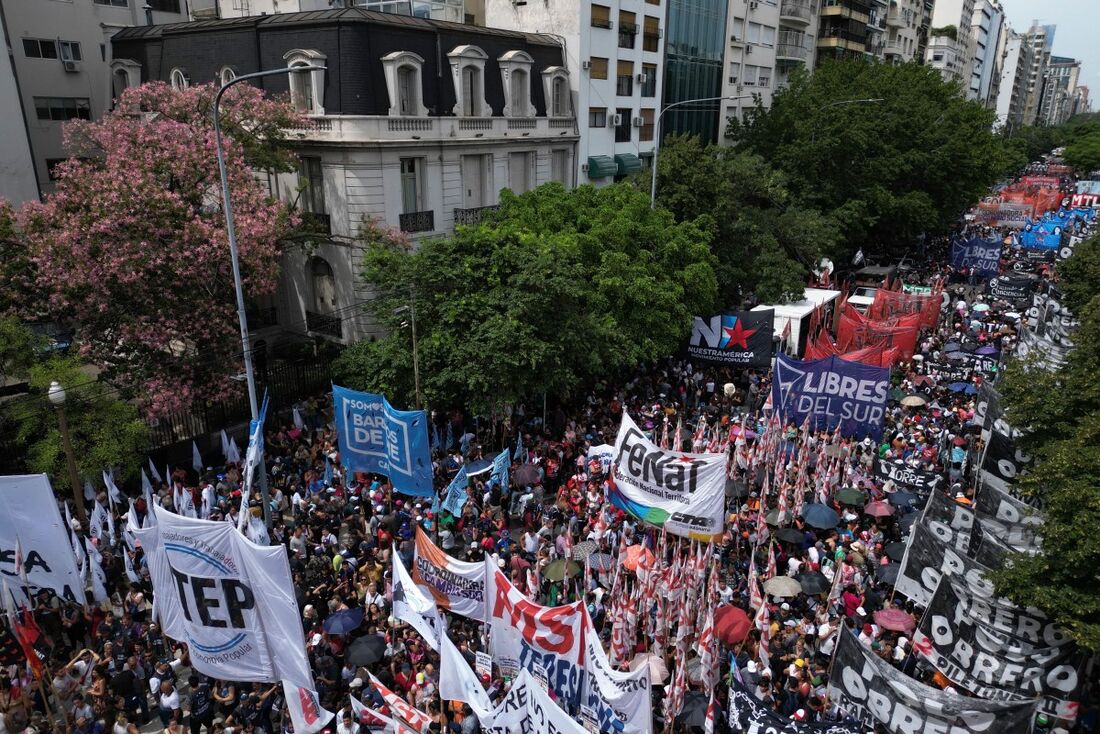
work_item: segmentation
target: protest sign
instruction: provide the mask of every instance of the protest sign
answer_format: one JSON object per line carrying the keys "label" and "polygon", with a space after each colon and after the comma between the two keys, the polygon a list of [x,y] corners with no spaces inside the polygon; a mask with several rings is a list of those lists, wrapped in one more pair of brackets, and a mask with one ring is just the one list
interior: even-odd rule
{"label": "protest sign", "polygon": [[642,666],[633,672],[621,672],[612,668],[595,629],[588,619],[585,632],[585,679],[582,702],[582,708],[589,708],[593,713],[601,732],[621,731],[642,734],[647,734],[652,731],[651,687],[649,666]]}
{"label": "protest sign", "polygon": [[828,687],[830,700],[863,725],[872,728],[879,727],[892,734],[910,734],[914,732],[950,732],[954,734],[1029,734],[1036,707],[1035,701],[999,702],[967,697],[928,686],[907,676],[884,661],[859,642],[851,632],[841,627]]}
{"label": "protest sign", "polygon": [[8,589],[19,604],[35,605],[27,597],[16,568],[18,550],[22,551],[22,562],[32,596],[39,589],[49,589],[68,601],[82,606],[85,602],[84,583],[77,569],[73,550],[69,538],[69,529],[62,520],[48,477],[44,474],[0,476],[0,496],[5,511],[0,512],[0,573],[14,580]]}
{"label": "protest sign", "polygon": [[993,584],[986,579],[987,568],[939,539],[946,534],[954,536],[950,528],[938,527],[936,532],[926,525],[923,519],[914,524],[898,574],[895,589],[921,606],[926,606],[940,581],[941,577],[952,576],[959,577],[974,596],[981,598],[993,598]]}
{"label": "protest sign", "polygon": [[902,463],[881,458],[876,458],[874,462],[874,478],[880,482],[892,481],[900,488],[907,489],[922,495],[927,494],[937,488],[943,480],[943,476],[930,472],[920,471]]}
{"label": "protest sign", "polygon": [[759,734],[861,734],[863,730],[860,726],[840,723],[834,724],[825,724],[798,722],[783,716],[764,704],[738,680],[733,679],[729,688],[729,721],[734,731],[747,732]]}
{"label": "protest sign", "polygon": [[836,356],[812,361],[801,361],[778,355],[773,373],[772,403],[780,418],[800,425],[808,416],[813,430],[835,430],[839,424],[841,434],[848,437],[870,436],[876,440],[881,438],[886,401],[889,389],[890,370],[849,361]]}
{"label": "protest sign", "polygon": [[952,242],[951,261],[952,266],[957,269],[965,269],[974,268],[979,275],[986,277],[997,276],[1002,246],[1000,239],[985,240],[975,237],[965,241],[957,239]]}
{"label": "protest sign", "polygon": [[1004,275],[990,279],[988,283],[989,293],[995,298],[1007,301],[1017,302],[1029,300],[1035,282],[1033,278],[1021,275]]}
{"label": "protest sign", "polygon": [[971,548],[973,535],[975,530],[975,514],[973,510],[959,503],[939,491],[934,491],[929,496],[921,522],[940,540],[961,553],[968,554]]}
{"label": "protest sign", "polygon": [[1013,438],[997,430],[992,430],[980,466],[982,472],[988,474],[995,479],[994,485],[999,487],[1003,484],[1010,484],[1016,481],[1019,476],[1025,473],[1032,461],[1032,457],[1016,447]]}
{"label": "protest sign", "polygon": [[715,539],[724,532],[726,467],[727,458],[725,453],[694,454],[663,450],[647,438],[624,410],[622,422],[617,436],[608,493],[611,502],[645,522],[665,529],[671,534],[704,541]]}
{"label": "protest sign", "polygon": [[389,478],[397,492],[410,495],[426,497],[434,496],[426,416],[424,411],[402,411],[394,409],[382,395],[360,392],[333,385],[334,413],[341,459],[350,470],[383,474]]}
{"label": "protest sign", "polygon": [[481,563],[469,563],[454,559],[435,546],[423,530],[417,526],[415,541],[414,561],[411,575],[415,584],[434,599],[437,607],[483,622],[487,621],[485,565]]}
{"label": "protest sign", "polygon": [[695,317],[687,352],[692,360],[728,366],[751,367],[767,367],[771,360],[774,310],[759,311],[717,315],[709,318]]}
{"label": "protest sign", "polygon": [[1037,534],[1043,520],[1041,513],[1026,503],[993,486],[984,486],[978,491],[975,501],[975,506],[979,521],[986,533],[999,537],[1005,544],[1018,551],[1025,552],[1032,552],[1038,548],[1041,540]]}
{"label": "protest sign", "polygon": [[929,362],[924,365],[923,373],[935,377],[938,385],[944,385],[955,382],[968,382],[971,378],[973,374],[973,369],[966,363],[936,362]]}
{"label": "protest sign", "polygon": [[305,650],[301,621],[285,547],[254,545],[229,523],[186,518],[154,505],[155,525],[135,530],[148,559],[159,621],[165,634],[188,645],[191,664],[198,672],[213,678],[238,681],[281,682],[296,733],[311,734],[322,729],[333,715],[319,705]]}

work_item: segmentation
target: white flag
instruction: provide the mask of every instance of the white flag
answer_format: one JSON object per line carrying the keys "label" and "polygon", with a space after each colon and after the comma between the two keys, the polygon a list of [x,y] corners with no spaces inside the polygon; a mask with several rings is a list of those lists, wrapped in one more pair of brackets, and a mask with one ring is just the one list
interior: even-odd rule
{"label": "white flag", "polygon": [[229,461],[229,440],[227,434],[223,428],[220,432],[221,447],[223,455],[227,462]]}
{"label": "white flag", "polygon": [[83,490],[84,494],[84,498],[89,501],[95,500],[96,496],[95,490],[90,481],[86,479],[84,483],[84,487]]}
{"label": "white flag", "polygon": [[294,406],[292,410],[292,415],[293,423],[296,428],[300,430],[304,430],[304,422],[297,406]]}
{"label": "white flag", "polygon": [[247,527],[247,534],[249,539],[256,544],[265,546],[270,545],[269,535],[262,519],[251,516],[251,513],[247,513],[249,517],[249,521]]}
{"label": "white flag", "polygon": [[241,462],[241,457],[239,449],[234,437],[230,437],[229,453],[227,455],[227,463],[240,464]]}
{"label": "white flag", "polygon": [[125,571],[128,578],[132,583],[136,584],[140,583],[140,578],[134,569],[132,559],[129,551],[123,551],[125,567]]}
{"label": "white flag", "polygon": [[150,472],[151,476],[156,480],[158,484],[163,482],[164,478],[162,477],[157,469],[153,463],[151,457],[148,460]]}
{"label": "white flag", "polygon": [[98,501],[93,502],[93,508],[89,518],[89,526],[87,530],[92,538],[97,538],[103,537],[108,524],[108,516],[106,511]]}
{"label": "white flag", "polygon": [[104,483],[107,489],[108,497],[110,503],[116,503],[121,504],[123,498],[121,493],[110,472],[104,470],[102,473]]}
{"label": "white flag", "polygon": [[193,467],[197,473],[202,474],[203,468],[203,463],[201,454],[194,440],[192,443],[192,452],[193,454],[192,459]]}
{"label": "white flag", "polygon": [[493,708],[492,703],[474,671],[463,657],[458,649],[450,640],[444,631],[440,636],[440,647],[439,694],[443,700],[456,700],[469,704],[484,726],[490,719]]}
{"label": "white flag", "polygon": [[394,617],[411,625],[420,635],[429,646],[436,650],[440,650],[440,637],[444,632],[445,626],[434,600],[428,597],[414,584],[394,546],[391,554],[393,569],[392,575],[393,583],[392,603]]}

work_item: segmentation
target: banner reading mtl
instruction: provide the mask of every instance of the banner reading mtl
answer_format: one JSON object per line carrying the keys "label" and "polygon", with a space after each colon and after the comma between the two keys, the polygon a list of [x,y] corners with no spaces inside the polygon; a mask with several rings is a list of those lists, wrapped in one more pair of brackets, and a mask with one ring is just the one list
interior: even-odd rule
{"label": "banner reading mtl", "polygon": [[340,455],[344,463],[350,470],[382,474],[388,477],[397,491],[403,494],[433,498],[432,470],[427,428],[427,419],[424,411],[402,411],[394,409],[382,395],[360,392],[333,385],[333,397]]}
{"label": "banner reading mtl", "polygon": [[695,316],[690,341],[687,350],[689,356],[694,360],[717,364],[746,367],[766,367],[770,364],[774,318],[774,310],[717,315],[705,320],[701,317]]}
{"label": "banner reading mtl", "polygon": [[808,415],[814,430],[835,430],[839,424],[842,436],[859,438],[870,436],[877,441],[881,438],[886,402],[889,389],[890,370],[849,361],[837,356],[811,361],[795,360],[781,354],[777,356],[773,376],[772,405],[783,420],[802,424]]}

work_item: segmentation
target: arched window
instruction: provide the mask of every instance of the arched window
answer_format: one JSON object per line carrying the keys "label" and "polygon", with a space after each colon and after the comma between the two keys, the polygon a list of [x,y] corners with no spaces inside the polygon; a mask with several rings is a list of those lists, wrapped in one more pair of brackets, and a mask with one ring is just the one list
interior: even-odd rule
{"label": "arched window", "polygon": [[226,65],[221,69],[218,76],[218,80],[222,86],[234,80],[237,76],[236,70],[231,66]]}
{"label": "arched window", "polygon": [[423,106],[421,73],[424,59],[415,53],[404,51],[399,51],[385,55],[382,60],[390,103],[389,116],[427,116],[428,110]]}
{"label": "arched window", "polygon": [[[315,69],[310,71],[293,72],[289,73],[289,84],[292,104],[298,111],[314,115],[324,115],[323,101],[324,95],[324,69]],[[284,54],[284,60],[291,69],[308,66],[323,67],[328,57],[315,50],[295,49]]]}
{"label": "arched window", "polygon": [[519,117],[525,117],[533,115],[534,111],[531,103],[530,72],[533,61],[532,57],[524,51],[514,50],[505,53],[497,59],[501,74],[501,78],[505,101],[503,112],[504,116]]}
{"label": "arched window", "polygon": [[182,91],[189,87],[190,81],[190,76],[184,69],[178,68],[173,68],[170,74],[170,82],[172,87],[177,91]]}
{"label": "arched window", "polygon": [[336,299],[336,287],[333,269],[327,261],[317,255],[310,259],[309,270],[313,300],[313,311],[320,314],[329,314],[335,311]]}
{"label": "arched window", "polygon": [[565,68],[557,66],[545,68],[542,73],[544,94],[546,102],[546,114],[551,117],[571,117],[573,113],[571,107],[571,92],[568,72]]}
{"label": "arched window", "polygon": [[453,109],[455,115],[474,117],[489,116],[493,113],[486,103],[484,95],[484,67],[488,56],[483,50],[475,46],[463,45],[455,48],[448,55],[451,65],[453,82],[456,94],[456,103]]}

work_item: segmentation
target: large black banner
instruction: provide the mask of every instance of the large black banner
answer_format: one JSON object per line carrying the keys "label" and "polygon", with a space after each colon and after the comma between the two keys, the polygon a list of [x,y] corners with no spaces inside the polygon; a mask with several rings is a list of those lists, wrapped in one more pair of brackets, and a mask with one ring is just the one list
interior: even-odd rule
{"label": "large black banner", "polygon": [[1043,370],[1053,372],[1063,368],[1072,345],[1063,339],[1061,343],[1057,343],[1049,338],[1037,334],[1029,329],[1025,328],[1021,330],[1014,354],[1017,358]]}
{"label": "large black banner", "polygon": [[1035,508],[1003,491],[991,486],[983,486],[977,493],[975,504],[979,522],[986,533],[997,536],[1003,543],[1020,552],[1034,552],[1041,546],[1037,531],[1042,522],[1042,515]]}
{"label": "large black banner", "polygon": [[994,428],[990,434],[980,468],[984,474],[989,474],[993,481],[991,483],[1005,491],[1007,487],[1017,481],[1018,477],[1026,472],[1033,459],[1030,455],[1018,449],[1013,438]]}
{"label": "large black banner", "polygon": [[759,311],[717,315],[709,318],[695,317],[687,352],[691,359],[721,365],[747,367],[767,367],[771,363],[774,316],[774,310]]}
{"label": "large black banner", "polygon": [[976,515],[972,509],[937,491],[930,495],[921,521],[939,540],[963,554],[970,554],[971,548],[977,545],[974,541],[976,522]]}
{"label": "large black banner", "polygon": [[897,463],[880,458],[876,458],[874,464],[874,477],[878,482],[893,481],[895,485],[923,495],[929,493],[939,486],[943,479],[941,475],[917,470],[903,464]]}
{"label": "large black banner", "polygon": [[970,380],[974,370],[966,362],[960,361],[956,363],[946,362],[939,363],[933,362],[926,365],[924,373],[936,377],[938,384],[946,384],[956,382],[965,382]]}
{"label": "large black banner", "polygon": [[[1003,600],[973,600],[965,588],[945,578],[933,596],[913,638],[914,649],[925,657],[951,681],[985,700],[1008,701],[1044,697],[1039,707],[1042,712],[1071,720],[1076,717],[1077,703],[1068,699],[1074,698],[1080,681],[1085,658],[1060,630],[1046,620],[1041,620]],[[999,618],[1002,630],[984,623],[991,615]]]}
{"label": "large black banner", "polygon": [[983,381],[979,387],[974,413],[973,422],[982,428],[981,440],[988,442],[990,432],[995,425],[1004,425],[1005,429],[998,429],[1007,435],[1011,435],[1007,423],[1003,421],[1004,411],[1001,395],[989,381]]}
{"label": "large black banner", "polygon": [[910,734],[914,732],[950,732],[954,734],[1028,734],[1031,730],[1031,721],[1036,709],[1036,702],[999,702],[967,697],[928,686],[910,678],[875,655],[842,626],[840,632],[828,688],[830,700],[866,727],[879,727],[893,734]]}
{"label": "large black banner", "polygon": [[974,352],[959,351],[946,354],[945,357],[948,361],[966,366],[974,371],[981,372],[987,375],[995,373],[998,369],[1000,358],[1000,353],[986,354],[978,354]]}
{"label": "large black banner", "polygon": [[1005,275],[993,278],[989,282],[989,292],[995,298],[1007,301],[1018,302],[1029,300],[1035,280],[1025,275]]}
{"label": "large black banner", "polygon": [[742,684],[733,679],[729,691],[729,723],[732,731],[753,734],[861,734],[862,730],[859,726],[838,723],[834,724],[804,723],[794,721],[777,713],[766,706]]}
{"label": "large black banner", "polygon": [[956,550],[953,545],[940,539],[946,534],[954,534],[949,527],[942,525],[935,531],[930,528],[923,517],[913,527],[895,585],[896,591],[903,594],[921,606],[927,606],[942,577],[958,577],[975,597],[988,599],[993,597],[993,584],[986,579],[987,567],[967,555]]}

